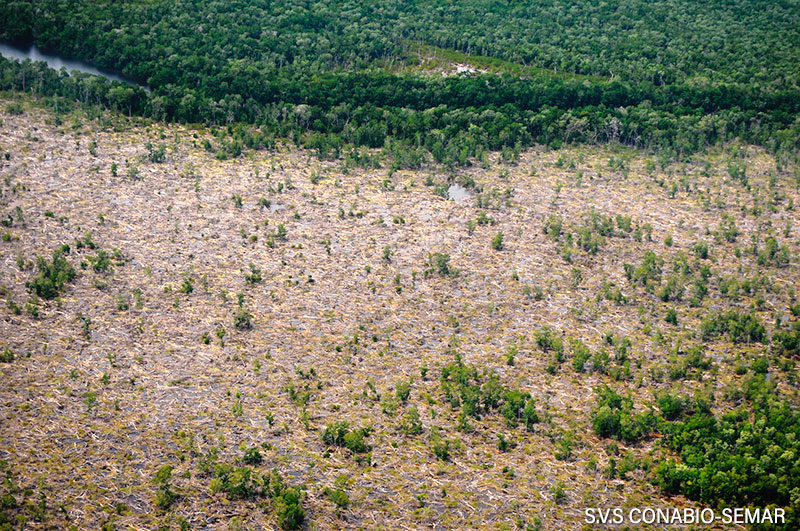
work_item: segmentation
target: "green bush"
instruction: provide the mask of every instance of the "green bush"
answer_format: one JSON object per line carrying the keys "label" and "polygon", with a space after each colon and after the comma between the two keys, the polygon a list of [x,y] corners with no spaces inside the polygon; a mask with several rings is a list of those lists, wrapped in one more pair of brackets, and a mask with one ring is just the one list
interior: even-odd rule
{"label": "green bush", "polygon": [[252,447],[247,450],[242,458],[242,462],[249,465],[257,465],[261,463],[263,459],[263,457],[257,447]]}
{"label": "green bush", "polygon": [[188,294],[192,293],[194,289],[193,282],[192,278],[187,275],[183,280],[180,288],[180,292],[184,294]]}
{"label": "green bush", "polygon": [[504,240],[504,235],[502,231],[498,231],[493,238],[491,244],[493,249],[498,250],[502,250],[504,247],[503,238]]}
{"label": "green bush", "polygon": [[226,491],[231,498],[246,498],[252,495],[256,486],[253,480],[252,470],[247,467],[242,467],[236,468],[228,464],[220,463],[215,466],[215,476],[211,484],[211,489],[212,493],[222,491]]}
{"label": "green bush", "polygon": [[13,351],[12,351],[6,346],[4,348],[2,353],[0,353],[0,362],[5,363],[12,363],[15,358]]}
{"label": "green bush", "polygon": [[576,372],[582,372],[587,363],[591,358],[592,354],[588,347],[584,343],[579,340],[575,340],[571,341],[573,358],[572,363],[573,367]]}
{"label": "green bush", "polygon": [[689,404],[685,397],[671,394],[667,392],[662,392],[657,395],[657,406],[666,420],[674,420],[682,416],[682,415],[688,408]]}
{"label": "green bush", "polygon": [[757,260],[758,264],[764,266],[772,265],[780,267],[787,265],[790,261],[791,256],[788,248],[786,245],[780,246],[772,236],[765,239],[765,247],[758,253]]}
{"label": "green bush", "polygon": [[97,245],[93,242],[91,232],[87,232],[83,238],[78,238],[75,243],[77,248],[80,249],[86,248],[89,249],[96,249]]}
{"label": "green bush", "polygon": [[252,329],[252,321],[253,317],[252,314],[245,309],[241,307],[234,315],[234,325],[236,329],[241,330],[247,330]]}
{"label": "green bush", "polygon": [[281,494],[275,497],[274,502],[277,516],[280,527],[285,530],[292,530],[299,529],[303,524],[305,517],[305,512],[301,505],[302,495],[299,490],[293,487],[287,487]]}
{"label": "green bush", "polygon": [[283,479],[277,471],[273,470],[269,477],[265,476],[261,482],[264,486],[264,493],[272,498],[280,529],[289,530],[299,529],[303,524],[305,517],[305,513],[302,506],[303,494],[299,488],[286,486]]}
{"label": "green bush", "polygon": [[703,242],[699,242],[692,248],[697,257],[701,259],[708,259],[709,255],[709,249],[707,243]]}
{"label": "green bush", "polygon": [[700,325],[699,332],[700,338],[706,341],[727,334],[731,340],[736,343],[741,343],[764,342],[766,338],[766,329],[760,322],[757,317],[751,314],[742,313],[736,310],[730,310],[730,311],[713,314],[703,319]]}
{"label": "green bush", "polygon": [[100,273],[107,273],[113,271],[113,268],[111,262],[111,255],[104,250],[99,250],[95,257],[89,257],[89,261],[92,265],[93,271]]}
{"label": "green bush", "polygon": [[563,353],[564,348],[562,339],[561,338],[556,331],[549,327],[545,327],[535,332],[535,340],[540,349],[546,352],[549,351],[553,351],[558,354]]}
{"label": "green bush", "polygon": [[523,393],[517,390],[509,390],[503,394],[503,404],[500,409],[501,414],[506,418],[507,422],[510,426],[516,426],[519,421],[523,416],[527,402],[530,397],[530,393]]}
{"label": "green bush", "polygon": [[787,329],[780,329],[775,332],[772,339],[773,343],[773,347],[779,355],[796,356],[800,355],[800,321],[795,321]]}
{"label": "green bush", "polygon": [[409,381],[403,380],[399,380],[396,384],[396,396],[402,403],[406,403],[410,395],[411,389],[411,385]]}
{"label": "green bush", "polygon": [[459,273],[450,266],[450,256],[447,254],[435,252],[430,254],[426,264],[428,267],[425,271],[425,277],[433,274],[437,274],[441,276],[455,276]]}
{"label": "green bush", "polygon": [[166,510],[173,504],[176,499],[176,495],[171,488],[171,483],[172,467],[169,465],[163,465],[158,471],[154,480],[154,482],[158,488],[155,501],[156,506],[161,509]]}
{"label": "green bush", "polygon": [[607,405],[603,405],[596,409],[593,415],[593,427],[596,434],[600,437],[613,437],[619,433],[620,421],[618,412],[617,412]]}
{"label": "green bush", "polygon": [[651,251],[645,251],[642,261],[639,266],[634,267],[629,264],[624,264],[624,269],[627,277],[631,282],[645,286],[652,282],[656,283],[660,282],[662,270],[664,263],[663,259]]}
{"label": "green bush", "polygon": [[649,435],[656,426],[656,418],[651,411],[643,413],[634,413],[632,401],[628,398],[623,398],[607,385],[603,385],[595,390],[598,396],[597,405],[592,414],[592,422],[595,433],[601,437],[613,437],[630,443]]}
{"label": "green bush", "polygon": [[349,495],[341,489],[337,488],[333,489],[326,487],[323,492],[329,499],[329,500],[335,504],[337,508],[342,509],[346,509],[350,502]]}
{"label": "green bush", "polygon": [[59,295],[66,283],[72,281],[76,275],[74,268],[69,264],[64,255],[69,249],[67,245],[55,251],[50,262],[43,258],[37,256],[37,265],[38,273],[27,285],[28,289],[34,292],[36,295],[45,299],[52,299]]}
{"label": "green bush", "polygon": [[17,102],[12,102],[6,106],[6,112],[10,115],[20,115],[24,113],[23,108],[21,104]]}
{"label": "green bush", "polygon": [[562,233],[563,227],[563,221],[561,217],[557,215],[553,214],[548,217],[543,226],[543,230],[544,234],[554,241],[558,241]]}
{"label": "green bush", "polygon": [[344,446],[344,437],[349,430],[349,424],[344,421],[327,424],[322,437],[323,442],[328,445]]}
{"label": "green bush", "polygon": [[362,428],[350,432],[344,435],[344,447],[345,447],[354,453],[364,453],[370,451],[371,447],[364,440],[369,434],[370,430],[367,428]]}
{"label": "green bush", "polygon": [[449,461],[450,457],[450,441],[443,439],[437,436],[432,438],[431,443],[431,449],[435,456],[439,459],[443,461]]}
{"label": "green bush", "polygon": [[400,427],[401,431],[408,435],[417,435],[424,431],[419,412],[416,406],[411,406],[402,421]]}
{"label": "green bush", "polygon": [[330,446],[337,446],[344,447],[355,453],[365,453],[371,450],[370,446],[363,440],[370,435],[371,429],[367,427],[360,428],[351,431],[347,422],[343,421],[328,424],[323,432],[322,439],[324,443]]}
{"label": "green bush", "polygon": [[148,152],[148,158],[150,162],[157,163],[163,162],[165,159],[166,147],[163,143],[155,146],[151,143],[147,143],[146,148]]}
{"label": "green bush", "polygon": [[249,265],[249,273],[245,273],[245,280],[248,284],[253,285],[262,281],[261,270],[251,263]]}
{"label": "green bush", "polygon": [[536,410],[534,398],[530,398],[527,402],[524,410],[523,411],[522,420],[525,425],[527,429],[532,430],[534,425],[540,422],[540,419]]}

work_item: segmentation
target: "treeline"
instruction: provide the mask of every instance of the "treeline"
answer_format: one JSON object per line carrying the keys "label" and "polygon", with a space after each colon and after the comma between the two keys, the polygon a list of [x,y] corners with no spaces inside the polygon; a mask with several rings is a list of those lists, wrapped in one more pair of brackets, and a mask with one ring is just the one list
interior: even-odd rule
{"label": "treeline", "polygon": [[389,74],[377,71],[330,73],[311,76],[274,74],[266,75],[253,69],[225,70],[212,82],[191,89],[168,83],[152,91],[86,74],[71,76],[48,69],[43,63],[17,62],[0,59],[0,88],[99,105],[126,113],[166,121],[205,123],[214,126],[244,123],[259,127],[263,135],[286,137],[317,151],[322,156],[336,154],[346,145],[384,147],[389,139],[408,148],[428,151],[437,162],[463,164],[483,151],[527,146],[536,143],[557,147],[565,143],[617,141],[634,146],[670,151],[678,155],[695,152],[709,145],[736,137],[777,151],[796,153],[800,147],[800,92],[784,91],[765,94],[735,86],[708,87],[633,85],[617,82],[596,83],[548,78],[526,79],[489,74],[456,76],[444,78]]}
{"label": "treeline", "polygon": [[[447,164],[464,164],[488,150],[517,149],[536,143],[554,147],[573,142],[613,142],[666,151],[677,157],[735,137],[781,153],[797,153],[800,146],[800,94],[796,67],[800,60],[800,13],[778,2],[712,0],[700,6],[679,0],[597,4],[588,0],[508,3],[463,0],[445,5],[425,0],[406,2],[336,0],[322,5],[300,0],[276,3],[265,0],[85,3],[71,0],[10,1],[0,6],[0,38],[28,42],[119,72],[150,87],[153,92],[84,75],[74,77],[46,70],[40,65],[0,62],[0,87],[88,103],[159,120],[229,126],[237,122],[258,128],[258,134],[243,134],[228,150],[235,155],[243,146],[258,147],[261,138],[287,137],[325,156],[335,156],[348,146],[389,147],[403,165],[417,166],[426,156]],[[500,58],[533,67],[525,77],[491,74],[443,76],[416,71],[420,42],[428,44],[427,53],[450,49]],[[560,77],[553,72],[585,75]]]}

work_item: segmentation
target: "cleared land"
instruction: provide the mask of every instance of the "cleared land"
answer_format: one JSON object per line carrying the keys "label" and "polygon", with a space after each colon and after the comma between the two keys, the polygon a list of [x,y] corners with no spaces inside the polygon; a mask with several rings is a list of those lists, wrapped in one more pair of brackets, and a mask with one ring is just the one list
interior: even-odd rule
{"label": "cleared land", "polygon": [[[111,521],[118,529],[179,528],[185,519],[194,528],[269,528],[277,525],[275,500],[234,489],[214,468],[214,462],[247,467],[254,477],[276,468],[290,486],[305,485],[303,508],[310,529],[508,528],[579,529],[585,507],[660,506],[668,502],[649,478],[664,453],[655,434],[631,444],[597,437],[591,425],[597,386],[607,384],[632,398],[636,412],[649,409],[660,389],[711,395],[716,414],[735,406],[727,391],[770,346],[711,338],[699,367],[683,362],[704,318],[715,311],[741,307],[769,326],[797,318],[789,313],[798,281],[798,183],[792,168],[776,168],[773,158],[757,147],[733,145],[662,167],[654,155],[618,147],[526,151],[514,162],[490,154],[484,164],[453,172],[441,167],[391,171],[388,160],[378,166],[322,160],[287,145],[222,162],[201,148],[208,131],[78,113],[58,117],[26,100],[3,100],[0,139],[1,216],[0,277],[5,302],[0,310],[0,349],[10,354],[0,366],[0,453],[16,503],[9,512],[29,519],[31,528],[97,528]],[[511,425],[498,410],[464,420],[446,397],[441,371],[460,356],[466,366],[494,372],[503,387],[531,393],[539,423]],[[26,285],[37,275],[36,256],[48,258],[65,243],[71,248],[64,256],[77,273],[52,300],[34,299]],[[693,301],[695,280],[679,277],[683,297],[664,300],[659,291],[682,262],[709,267],[708,293]],[[639,265],[649,250],[664,261],[663,275],[653,292],[626,277],[625,264]],[[326,425],[340,421],[372,430],[363,440],[372,450],[323,442]],[[761,262],[747,247],[773,236],[790,260]],[[793,366],[776,363],[770,373],[780,392],[796,401]],[[733,298],[720,292],[718,279],[764,280]],[[456,202],[442,195],[453,182],[465,186],[469,196]],[[632,466],[622,476],[608,473],[610,459]],[[156,474],[165,464],[174,467],[166,488]],[[338,487],[350,500],[338,509],[332,492]],[[579,339],[595,357],[574,364],[580,353]],[[727,237],[726,215],[735,220],[736,236]],[[677,324],[664,321],[669,309],[676,310]],[[736,178],[739,166],[746,167],[746,185]],[[668,501],[680,506],[694,503],[679,497]],[[561,222],[561,234],[543,230]]]}

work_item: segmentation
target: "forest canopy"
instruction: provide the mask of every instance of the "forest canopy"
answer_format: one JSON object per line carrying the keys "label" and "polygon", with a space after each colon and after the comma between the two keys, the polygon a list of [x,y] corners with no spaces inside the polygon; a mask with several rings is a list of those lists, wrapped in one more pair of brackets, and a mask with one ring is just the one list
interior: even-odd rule
{"label": "forest canopy", "polygon": [[[543,144],[614,141],[667,151],[679,156],[734,137],[762,145],[775,152],[795,153],[800,145],[800,59],[800,12],[789,2],[727,1],[532,2],[459,1],[445,4],[430,1],[396,2],[217,1],[83,2],[54,0],[9,2],[0,6],[0,39],[36,45],[116,71],[149,86],[153,93],[92,79],[68,79],[31,64],[0,63],[0,87],[90,102],[160,120],[224,125],[239,122],[254,124],[270,135],[286,136],[326,154],[338,152],[344,145],[385,146],[387,138],[430,152],[436,161],[460,164],[486,149]],[[418,66],[425,55],[483,60],[499,67],[446,77]]]}

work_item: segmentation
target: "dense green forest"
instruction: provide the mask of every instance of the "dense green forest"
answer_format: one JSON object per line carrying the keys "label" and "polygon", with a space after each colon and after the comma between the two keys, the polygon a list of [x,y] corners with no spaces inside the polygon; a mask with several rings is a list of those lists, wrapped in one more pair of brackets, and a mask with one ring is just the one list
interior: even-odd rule
{"label": "dense green forest", "polygon": [[[64,1],[10,2],[0,7],[1,38],[18,42],[32,42],[45,49],[73,56],[147,84],[153,93],[91,79],[66,79],[35,65],[0,64],[0,86],[90,102],[166,121],[255,124],[261,132],[237,136],[225,153],[236,155],[244,145],[257,148],[269,137],[279,135],[318,150],[321,155],[338,154],[347,145],[383,147],[389,137],[403,146],[402,165],[415,166],[430,153],[437,162],[464,164],[484,151],[543,144],[614,141],[667,151],[679,157],[736,136],[783,154],[795,153],[800,145],[800,69],[800,13],[791,2],[694,2],[674,1],[513,3],[470,1],[448,3],[428,2],[219,2],[177,1],[89,3]],[[416,70],[421,42],[430,49],[455,50],[531,67],[524,77],[482,72],[446,77]]]}
{"label": "dense green forest", "polygon": [[88,2],[55,1],[11,2],[2,8],[5,22],[4,39],[33,39],[39,45],[75,55],[159,86],[170,83],[191,87],[205,85],[224,68],[239,60],[256,66],[263,75],[287,68],[302,75],[316,72],[360,69],[386,58],[406,59],[409,43],[416,40],[445,48],[533,65],[550,70],[663,84],[687,81],[756,84],[767,89],[798,88],[800,49],[800,18],[795,1],[769,2],[755,0],[690,2],[681,0],[591,2],[587,0],[522,2],[476,0],[452,2],[421,0],[406,2],[337,0],[329,2],[216,1]]}

